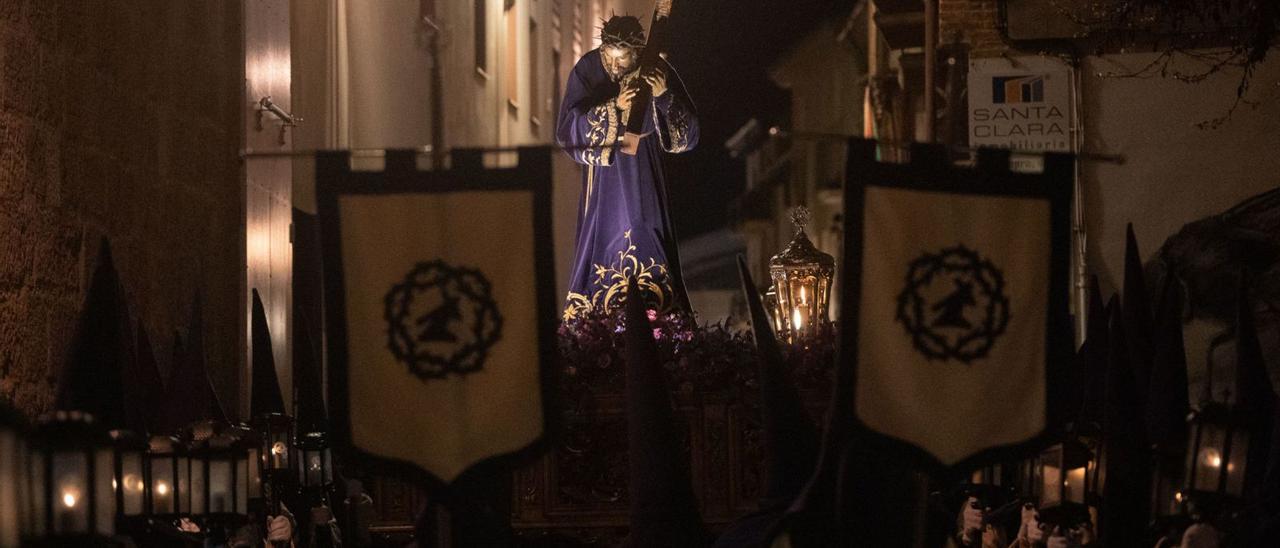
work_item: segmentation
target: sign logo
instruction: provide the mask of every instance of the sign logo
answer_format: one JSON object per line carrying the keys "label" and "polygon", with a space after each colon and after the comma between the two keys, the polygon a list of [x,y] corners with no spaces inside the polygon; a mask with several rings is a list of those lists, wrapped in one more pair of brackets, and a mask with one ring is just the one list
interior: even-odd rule
{"label": "sign logo", "polygon": [[384,298],[385,318],[388,323],[388,347],[395,358],[422,380],[445,378],[449,373],[461,375],[480,371],[489,351],[501,337],[502,319],[492,295],[490,283],[479,270],[462,267],[453,267],[439,260],[416,264],[401,283],[393,286]]}
{"label": "sign logo", "polygon": [[915,348],[929,360],[938,359],[945,361],[954,359],[966,364],[987,356],[997,339],[1005,332],[1009,319],[1009,302],[1004,293],[1004,281],[1002,272],[976,252],[958,244],[935,253],[926,253],[911,262],[908,268],[905,287],[898,296],[896,318],[904,327]]}
{"label": "sign logo", "polygon": [[1023,76],[1005,76],[992,78],[992,102],[996,104],[1042,102],[1044,101],[1044,85],[1045,75],[1025,75]]}

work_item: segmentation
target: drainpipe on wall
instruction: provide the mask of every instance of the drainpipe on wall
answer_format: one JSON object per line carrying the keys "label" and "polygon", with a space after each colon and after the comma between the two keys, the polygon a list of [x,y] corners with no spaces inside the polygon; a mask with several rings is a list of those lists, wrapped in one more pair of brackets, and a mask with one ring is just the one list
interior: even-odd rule
{"label": "drainpipe on wall", "polygon": [[1069,58],[1071,81],[1071,99],[1070,119],[1074,159],[1072,231],[1074,243],[1075,274],[1074,278],[1075,318],[1076,322],[1075,337],[1076,348],[1083,344],[1088,324],[1089,299],[1087,286],[1088,278],[1086,253],[1087,247],[1082,186],[1082,165],[1081,156],[1084,149],[1084,124],[1081,105],[1082,85],[1080,66],[1082,60],[1079,55],[1073,55]]}
{"label": "drainpipe on wall", "polygon": [[434,0],[420,0],[420,19],[427,33],[427,46],[431,61],[429,72],[430,87],[431,147],[432,169],[443,169],[446,148],[444,144],[444,118],[442,64],[440,41],[441,28],[437,23],[439,19]]}

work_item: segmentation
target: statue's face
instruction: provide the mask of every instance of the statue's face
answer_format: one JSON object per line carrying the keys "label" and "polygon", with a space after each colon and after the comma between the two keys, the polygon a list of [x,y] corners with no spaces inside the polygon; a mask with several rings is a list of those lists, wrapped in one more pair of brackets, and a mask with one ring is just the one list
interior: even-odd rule
{"label": "statue's face", "polygon": [[618,82],[627,74],[636,68],[638,60],[638,53],[635,48],[607,45],[601,48],[601,59],[604,67],[609,76],[614,82]]}

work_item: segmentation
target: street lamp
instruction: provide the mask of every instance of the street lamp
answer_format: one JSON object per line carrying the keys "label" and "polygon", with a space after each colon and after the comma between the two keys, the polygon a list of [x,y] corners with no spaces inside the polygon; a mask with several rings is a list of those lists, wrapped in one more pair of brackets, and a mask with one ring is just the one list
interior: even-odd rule
{"label": "street lamp", "polygon": [[775,320],[783,326],[780,335],[793,344],[809,337],[827,328],[830,293],[835,267],[834,257],[815,248],[803,230],[811,218],[808,209],[800,205],[792,211],[792,220],[796,227],[796,235],[784,250],[770,260],[770,276],[776,293],[777,305],[773,311]]}
{"label": "street lamp", "polygon": [[114,452],[111,439],[106,430],[97,425],[91,415],[77,411],[58,411],[42,420],[36,431],[28,471],[33,483],[33,544],[100,545],[115,532],[116,498],[112,483],[114,479]]}

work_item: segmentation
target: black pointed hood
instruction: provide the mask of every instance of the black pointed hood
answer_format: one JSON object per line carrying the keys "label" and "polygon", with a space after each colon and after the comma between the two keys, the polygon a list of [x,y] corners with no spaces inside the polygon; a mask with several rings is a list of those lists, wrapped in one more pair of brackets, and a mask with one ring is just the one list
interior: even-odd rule
{"label": "black pointed hood", "polygon": [[1150,491],[1150,462],[1147,456],[1143,418],[1143,409],[1137,401],[1136,377],[1129,356],[1121,306],[1112,298],[1111,307],[1108,364],[1104,409],[1104,435],[1107,451],[1105,462],[1106,470],[1102,510],[1103,543],[1107,546],[1137,546],[1141,544],[1149,517]]}
{"label": "black pointed hood", "polygon": [[318,347],[311,339],[311,323],[309,317],[299,308],[295,306],[295,338],[293,358],[294,362],[294,380],[296,391],[298,432],[328,432],[328,419],[324,401],[323,369]]}
{"label": "black pointed hood", "polygon": [[257,289],[252,289],[252,315],[251,319],[252,339],[252,356],[251,415],[256,417],[271,413],[287,414],[275,365],[270,334],[264,306]]}
{"label": "black pointed hood", "polygon": [[78,410],[92,414],[101,425],[109,429],[124,428],[141,429],[142,425],[129,423],[131,416],[127,411],[124,376],[133,366],[133,346],[131,322],[119,277],[114,265],[109,242],[104,237],[101,241],[98,259],[63,372],[55,405],[58,410]]}
{"label": "black pointed hood", "polygon": [[625,308],[626,396],[627,401],[630,528],[629,546],[641,547],[658,546],[699,546],[705,544],[705,536],[692,486],[688,460],[681,441],[685,436],[677,425],[656,344],[636,282],[633,277],[629,282]]}
{"label": "black pointed hood", "polygon": [[1186,359],[1183,336],[1182,316],[1183,312],[1183,292],[1175,276],[1170,275],[1165,277],[1154,323],[1152,365],[1145,416],[1148,440],[1161,454],[1180,455],[1184,449],[1187,431],[1186,418],[1190,410]]}
{"label": "black pointed hood", "polygon": [[761,506],[789,505],[802,489],[811,473],[817,457],[819,438],[816,428],[805,411],[798,392],[786,373],[783,355],[743,258],[738,256],[740,277],[751,316],[751,321],[759,356],[759,383],[761,391],[761,407],[767,482],[761,501]]}
{"label": "black pointed hood", "polygon": [[198,295],[193,303],[191,316],[187,330],[187,339],[181,343],[175,343],[175,356],[160,418],[161,433],[174,433],[197,421],[210,420],[226,422],[228,417],[212,384],[207,369],[203,336],[202,304]]}
{"label": "black pointed hood", "polygon": [[1248,420],[1247,426],[1250,432],[1250,444],[1244,485],[1248,486],[1246,495],[1254,495],[1254,491],[1263,483],[1271,440],[1272,421],[1277,399],[1266,366],[1265,359],[1258,334],[1253,301],[1250,295],[1251,278],[1242,272],[1240,280],[1237,320],[1235,407],[1240,416]]}
{"label": "black pointed hood", "polygon": [[140,318],[137,323],[136,335],[137,337],[134,384],[136,388],[137,400],[131,408],[142,416],[136,421],[145,428],[138,432],[150,432],[157,431],[161,407],[164,399],[165,388],[159,372],[159,367],[150,338],[143,323]]}
{"label": "black pointed hood", "polygon": [[1151,300],[1147,290],[1141,257],[1131,222],[1126,229],[1126,242],[1124,264],[1123,320],[1125,340],[1125,344],[1135,379],[1137,403],[1141,406],[1146,406],[1152,359],[1152,313]]}

